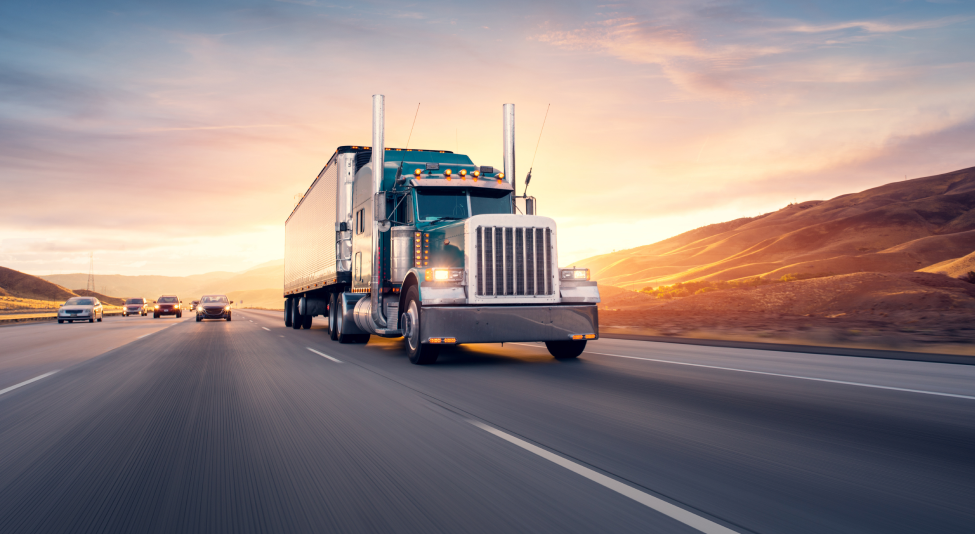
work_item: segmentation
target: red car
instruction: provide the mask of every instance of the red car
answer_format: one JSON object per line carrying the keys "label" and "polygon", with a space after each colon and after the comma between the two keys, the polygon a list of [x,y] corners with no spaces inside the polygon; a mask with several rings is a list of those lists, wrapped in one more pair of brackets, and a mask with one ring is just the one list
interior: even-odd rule
{"label": "red car", "polygon": [[180,319],[182,314],[180,305],[181,303],[177,296],[171,295],[165,295],[158,298],[158,299],[155,303],[153,315],[154,318],[158,318],[163,315],[174,315]]}

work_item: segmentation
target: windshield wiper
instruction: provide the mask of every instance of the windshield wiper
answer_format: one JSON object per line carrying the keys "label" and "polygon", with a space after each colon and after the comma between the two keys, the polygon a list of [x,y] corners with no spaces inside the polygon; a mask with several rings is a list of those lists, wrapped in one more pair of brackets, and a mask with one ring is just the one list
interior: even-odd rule
{"label": "windshield wiper", "polygon": [[442,221],[449,220],[461,220],[464,218],[458,217],[447,216],[445,217],[440,217],[431,222],[431,224],[435,224]]}

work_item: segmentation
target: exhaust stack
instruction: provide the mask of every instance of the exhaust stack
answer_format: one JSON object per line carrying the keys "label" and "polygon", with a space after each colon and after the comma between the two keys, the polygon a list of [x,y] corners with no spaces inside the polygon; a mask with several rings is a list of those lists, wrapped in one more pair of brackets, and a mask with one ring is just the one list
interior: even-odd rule
{"label": "exhaust stack", "polygon": [[503,104],[503,171],[515,190],[512,196],[512,213],[514,213],[517,193],[515,167],[515,107],[513,103]]}
{"label": "exhaust stack", "polygon": [[384,95],[373,95],[372,167],[372,190],[374,201],[374,214],[372,224],[372,262],[370,291],[371,317],[376,326],[380,329],[386,328],[387,323],[382,311],[382,298],[380,292],[380,277],[382,270],[380,240],[379,221],[386,219],[385,207],[386,209],[385,195],[382,191],[382,184],[384,172]]}

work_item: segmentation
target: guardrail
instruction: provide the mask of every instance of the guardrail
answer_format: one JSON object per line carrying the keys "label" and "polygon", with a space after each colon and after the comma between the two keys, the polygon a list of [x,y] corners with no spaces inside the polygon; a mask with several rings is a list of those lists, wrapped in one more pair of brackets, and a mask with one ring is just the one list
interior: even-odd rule
{"label": "guardrail", "polygon": [[[43,312],[41,313],[7,314],[0,315],[0,326],[6,325],[19,324],[29,322],[36,322],[55,321],[57,318],[57,312]],[[110,316],[121,315],[121,310],[116,311],[105,311],[103,316]]]}

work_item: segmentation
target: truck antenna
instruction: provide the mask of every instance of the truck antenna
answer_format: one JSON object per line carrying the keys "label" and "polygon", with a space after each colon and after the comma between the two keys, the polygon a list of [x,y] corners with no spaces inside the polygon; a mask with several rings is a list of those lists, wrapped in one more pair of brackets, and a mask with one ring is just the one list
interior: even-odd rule
{"label": "truck antenna", "polygon": [[[394,183],[399,183],[402,175],[402,170],[405,159],[406,154],[404,149],[404,151],[399,168],[398,167],[396,177]],[[411,129],[408,137],[408,141],[405,148],[408,149],[411,139],[413,130],[415,126],[415,122],[418,115],[418,113],[420,106],[419,102],[415,113],[414,120],[411,126]]]}
{"label": "truck antenna", "polygon": [[547,120],[547,116],[550,108],[550,104],[548,104],[545,115],[543,119],[543,125],[542,125],[531,165],[528,173],[526,178],[524,194],[523,196],[527,196],[527,189],[531,179],[531,174],[533,167],[534,162],[537,155],[538,146],[539,146],[541,137],[544,130],[544,125]]}

